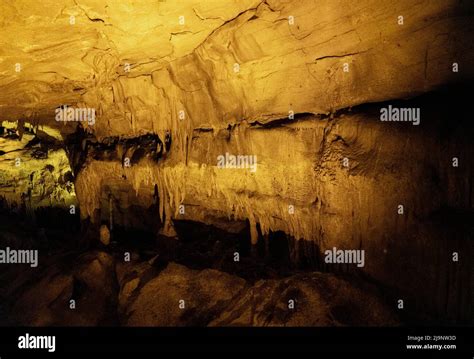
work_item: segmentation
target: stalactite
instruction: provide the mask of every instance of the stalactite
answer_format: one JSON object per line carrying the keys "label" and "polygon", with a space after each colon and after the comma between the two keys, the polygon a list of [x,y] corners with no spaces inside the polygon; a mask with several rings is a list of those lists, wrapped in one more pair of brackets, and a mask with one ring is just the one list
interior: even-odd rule
{"label": "stalactite", "polygon": [[113,199],[112,194],[109,194],[109,227],[111,233],[113,230]]}

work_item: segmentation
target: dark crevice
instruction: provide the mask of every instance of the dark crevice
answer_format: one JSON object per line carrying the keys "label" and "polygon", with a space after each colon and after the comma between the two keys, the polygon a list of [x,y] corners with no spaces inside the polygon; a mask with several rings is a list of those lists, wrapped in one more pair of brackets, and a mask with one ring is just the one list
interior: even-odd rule
{"label": "dark crevice", "polygon": [[[345,115],[366,114],[368,118],[373,117],[374,113],[377,118],[380,114],[380,108],[390,105],[397,107],[420,107],[423,112],[423,108],[433,112],[432,107],[433,103],[441,102],[446,104],[445,109],[449,109],[448,117],[443,118],[443,122],[447,129],[459,127],[459,123],[467,123],[469,121],[466,117],[463,109],[459,107],[459,103],[463,101],[470,102],[469,96],[474,90],[472,85],[459,84],[453,83],[454,84],[439,87],[427,93],[415,95],[404,99],[397,99],[366,103],[330,111],[326,114],[320,113],[298,112],[293,114],[292,118],[289,116],[266,120],[262,119],[249,122],[250,127],[266,129],[270,129],[292,124],[305,119],[312,118],[318,120],[326,120],[335,119]],[[240,125],[238,124],[228,124],[227,128],[231,130]],[[452,116],[456,116],[456,121],[449,121]],[[471,126],[465,126],[470,130]],[[409,122],[408,125],[413,126]]]}
{"label": "dark crevice", "polygon": [[149,134],[130,138],[126,138],[117,136],[104,138],[100,141],[93,136],[86,133],[80,129],[73,134],[68,136],[65,141],[70,162],[75,174],[77,175],[85,163],[87,158],[91,158],[98,161],[113,161],[120,162],[127,167],[127,158],[131,165],[138,163],[142,158],[148,158],[156,162],[160,160],[165,152],[169,151],[171,144],[171,135],[167,133],[164,144],[156,134]]}

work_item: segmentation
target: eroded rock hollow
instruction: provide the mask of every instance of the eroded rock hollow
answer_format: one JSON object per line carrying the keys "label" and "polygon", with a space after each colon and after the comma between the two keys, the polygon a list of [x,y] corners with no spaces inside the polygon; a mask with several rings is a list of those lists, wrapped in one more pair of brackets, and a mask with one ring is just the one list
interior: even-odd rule
{"label": "eroded rock hollow", "polygon": [[[0,323],[29,325],[264,326],[398,325],[403,323],[468,324],[474,323],[473,216],[474,129],[470,105],[474,72],[474,5],[467,1],[350,1],[342,0],[102,1],[90,0],[37,2],[20,0],[0,3],[0,111],[1,287]],[[13,259],[12,249],[38,253],[37,267]]]}

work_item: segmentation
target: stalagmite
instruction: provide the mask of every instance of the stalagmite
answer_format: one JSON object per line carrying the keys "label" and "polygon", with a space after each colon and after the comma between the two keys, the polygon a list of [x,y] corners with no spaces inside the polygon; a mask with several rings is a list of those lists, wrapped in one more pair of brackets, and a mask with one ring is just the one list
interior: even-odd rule
{"label": "stalagmite", "polygon": [[250,228],[251,248],[251,252],[253,256],[256,256],[257,252],[258,236],[257,224],[253,218],[254,217],[251,217],[249,218]]}
{"label": "stalagmite", "polygon": [[110,232],[108,228],[105,224],[104,224],[100,226],[100,240],[103,245],[108,246],[110,243]]}

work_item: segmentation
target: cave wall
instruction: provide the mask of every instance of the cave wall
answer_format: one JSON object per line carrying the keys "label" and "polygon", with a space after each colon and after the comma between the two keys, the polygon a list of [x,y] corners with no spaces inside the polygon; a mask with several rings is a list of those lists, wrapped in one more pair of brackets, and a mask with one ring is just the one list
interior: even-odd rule
{"label": "cave wall", "polygon": [[[363,272],[372,278],[404,293],[417,305],[413,290],[422,287],[420,303],[438,296],[431,309],[454,317],[472,317],[472,272],[465,261],[461,268],[440,272],[455,249],[472,258],[470,216],[472,209],[472,146],[467,139],[465,112],[450,110],[464,106],[463,86],[474,78],[473,7],[471,2],[449,1],[285,1],[144,1],[105,1],[83,0],[69,4],[55,1],[2,3],[0,23],[5,30],[1,40],[0,108],[2,119],[47,125],[67,136],[76,131],[77,123],[61,123],[54,120],[55,109],[65,104],[96,109],[97,118],[93,126],[82,122],[86,137],[100,144],[112,138],[136,138],[150,133],[171,144],[152,159],[145,150],[129,168],[123,161],[133,155],[116,146],[113,157],[101,158],[91,155],[73,162],[76,192],[82,218],[99,222],[108,216],[106,193],[112,193],[121,209],[156,207],[156,221],[165,224],[165,233],[172,234],[173,220],[185,219],[215,224],[225,220],[249,221],[252,240],[258,241],[257,224],[263,234],[280,230],[298,240],[315,242],[321,251],[331,247],[365,249],[368,257]],[[380,122],[380,107],[392,105],[421,108],[421,124]],[[257,156],[257,170],[217,168],[217,157],[226,153]],[[444,100],[442,88],[459,88],[460,100],[451,98]],[[137,218],[115,216],[118,225],[138,226]],[[70,152],[84,153],[87,143],[66,143]],[[446,209],[461,213],[457,218],[444,215]],[[459,167],[452,167],[453,156],[461,159]],[[404,205],[404,215],[397,214],[398,205]]]}
{"label": "cave wall", "polygon": [[[417,307],[418,303],[432,303],[430,310],[451,313],[452,319],[471,316],[472,272],[468,260],[473,248],[467,240],[472,233],[472,146],[463,126],[447,127],[445,105],[422,107],[425,121],[417,127],[409,123],[388,125],[380,121],[373,106],[334,117],[321,119],[311,115],[277,126],[238,127],[219,131],[195,131],[187,163],[163,161],[158,164],[146,159],[131,168],[126,168],[118,161],[91,161],[77,177],[78,198],[83,207],[83,216],[93,215],[95,209],[100,207],[100,196],[104,186],[114,180],[117,186],[136,188],[129,196],[146,208],[153,205],[154,184],[160,189],[161,207],[155,211],[164,220],[190,220],[213,224],[228,220],[250,220],[250,226],[258,226],[263,234],[280,230],[297,239],[315,242],[321,253],[334,247],[348,249],[358,248],[366,250],[366,262],[363,272],[387,286],[401,290]],[[254,153],[258,159],[257,170],[219,168],[214,164],[218,155],[225,153]],[[440,268],[450,268],[453,251],[463,253],[463,265],[447,272]],[[458,167],[452,165],[452,157],[458,157],[464,164]],[[420,104],[419,99],[403,103],[409,105]],[[124,208],[130,207],[132,202],[121,201]],[[399,213],[398,205],[404,205],[404,214]],[[428,310],[424,304],[420,311]],[[447,214],[452,210],[457,216]]]}
{"label": "cave wall", "polygon": [[[458,80],[461,73],[452,73],[452,63],[457,62],[464,77],[472,76],[473,52],[470,40],[472,33],[472,3],[456,1],[373,1],[350,2],[344,1],[235,1],[161,1],[151,4],[146,1],[124,2],[114,7],[114,2],[87,0],[68,5],[53,0],[35,4],[25,0],[2,4],[1,24],[5,30],[2,40],[2,70],[0,104],[10,120],[30,120],[53,121],[54,108],[66,104],[81,104],[95,108],[100,120],[89,129],[99,136],[124,135],[172,130],[178,147],[178,134],[186,134],[198,127],[223,128],[242,121],[267,121],[288,116],[288,112],[321,114],[359,104],[412,96]],[[180,111],[185,111],[185,120],[180,123]],[[348,63],[350,71],[343,72],[343,63]],[[403,25],[399,24],[398,16],[403,16]]]}
{"label": "cave wall", "polygon": [[22,131],[18,130],[19,126],[16,122],[2,121],[0,127],[0,210],[11,210],[23,215],[27,213],[32,215],[36,209],[44,207],[60,207],[69,211],[72,205],[76,209],[77,203],[74,188],[74,180],[68,157],[65,150],[61,135],[56,131],[37,126],[35,127],[28,123],[20,127]]}

